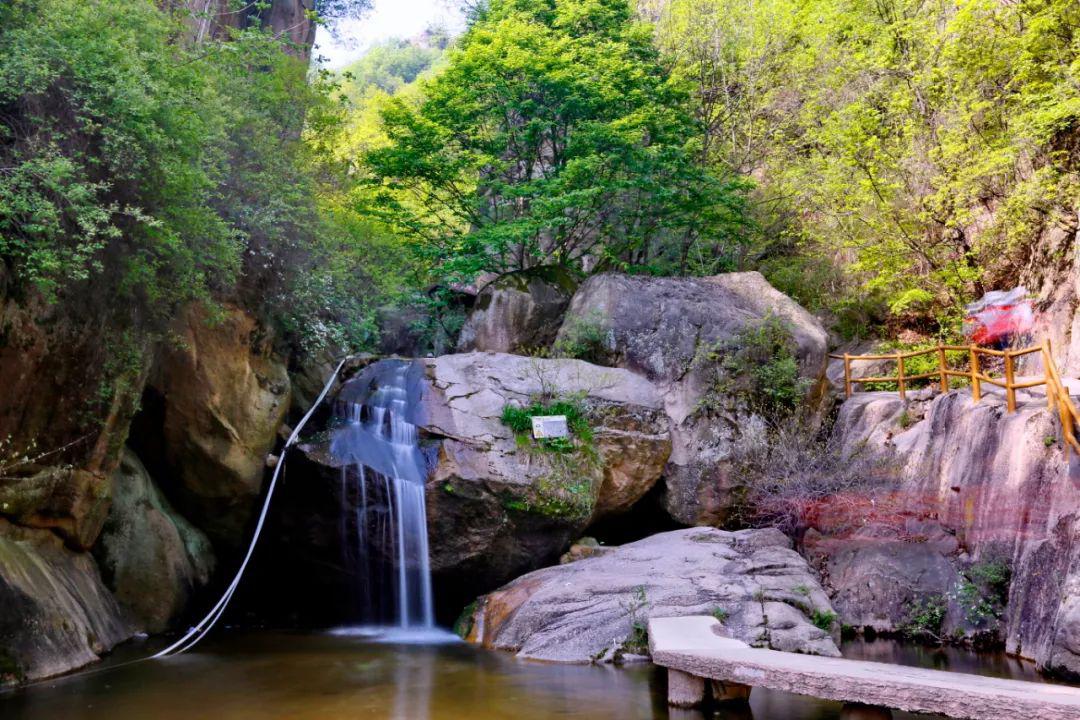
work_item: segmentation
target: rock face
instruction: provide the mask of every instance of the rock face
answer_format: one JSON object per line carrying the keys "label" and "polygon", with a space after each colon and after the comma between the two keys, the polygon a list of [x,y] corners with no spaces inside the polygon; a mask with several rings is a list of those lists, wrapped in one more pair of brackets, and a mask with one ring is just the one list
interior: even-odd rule
{"label": "rock face", "polygon": [[848,452],[876,452],[891,458],[897,478],[885,497],[880,497],[869,521],[874,525],[889,524],[892,535],[879,533],[872,549],[817,544],[824,552],[824,568],[843,621],[891,629],[909,620],[912,608],[906,600],[932,598],[951,586],[944,632],[977,618],[980,598],[965,598],[957,570],[971,577],[972,570],[1002,561],[1010,565],[1012,579],[1000,625],[1008,651],[1036,660],[1041,667],[1080,674],[1080,604],[1074,600],[1080,583],[1080,526],[1076,520],[1080,501],[1080,477],[1068,462],[1060,443],[1056,417],[1045,409],[1045,400],[1021,396],[1019,412],[1006,414],[1003,398],[989,394],[977,405],[966,388],[909,404],[905,424],[900,421],[905,408],[894,393],[862,393],[843,404],[835,429]]}
{"label": "rock face", "polygon": [[480,599],[472,612],[467,638],[488,647],[515,652],[521,658],[580,663],[618,658],[646,651],[641,629],[650,617],[717,615],[730,635],[758,647],[839,657],[834,630],[821,630],[809,620],[815,611],[823,618],[832,612],[828,599],[803,559],[789,547],[789,540],[777,530],[726,532],[710,528],[694,528],[659,534],[589,558],[533,572]]}
{"label": "rock face", "polygon": [[460,333],[457,348],[459,352],[477,351],[514,353],[547,347],[555,340],[565,311],[576,289],[577,282],[564,268],[546,266],[506,274],[496,279],[483,288],[477,297],[474,307]]}
{"label": "rock face", "polygon": [[113,502],[101,539],[95,552],[107,584],[141,629],[154,633],[167,630],[183,611],[193,591],[207,583],[214,565],[214,556],[208,539],[171,508],[137,457],[130,451],[126,451],[119,467],[113,474]]}
{"label": "rock face", "polygon": [[869,523],[850,534],[837,538],[826,538],[813,532],[804,543],[810,559],[824,560],[833,603],[844,623],[853,627],[885,633],[895,633],[912,620],[911,615],[919,603],[924,603],[930,598],[942,598],[944,616],[937,634],[944,636],[966,629],[964,611],[950,594],[955,592],[962,581],[957,558],[959,546],[955,537],[934,521],[907,518],[900,528],[888,523]]}
{"label": "rock face", "polygon": [[827,334],[817,320],[792,300],[775,289],[757,272],[746,272],[703,278],[651,278],[602,273],[587,280],[575,295],[559,335],[559,341],[571,344],[583,326],[595,326],[590,335],[605,338],[604,347],[597,350],[606,362],[644,375],[660,387],[671,423],[673,449],[664,474],[665,488],[664,505],[673,518],[684,524],[719,524],[725,519],[731,500],[730,460],[746,417],[729,401],[726,408],[705,410],[702,401],[710,394],[715,362],[706,359],[711,350],[737,339],[742,331],[758,327],[769,315],[778,318],[789,329],[802,377],[816,385],[815,398],[820,394],[827,352]]}
{"label": "rock face", "polygon": [[[1020,279],[1037,297],[1035,326],[1032,333],[1033,338],[1047,338],[1052,341],[1056,363],[1064,377],[1080,377],[1080,314],[1077,310],[1080,298],[1080,212],[1074,209],[1061,225],[1052,225],[1043,231],[1032,249],[1028,267],[1023,271]],[[1041,365],[1037,356],[1029,356],[1020,363],[1019,372],[1026,374],[1041,374]]]}
{"label": "rock face", "polygon": [[27,527],[53,530],[76,550],[87,550],[92,546],[100,533],[109,509],[111,492],[108,478],[98,473],[67,467],[45,467],[24,466],[16,469],[10,476],[0,479],[0,513],[10,517],[19,524]]}
{"label": "rock face", "polygon": [[[625,510],[656,484],[670,449],[667,420],[656,388],[644,378],[620,369],[598,367],[578,360],[540,359],[501,354],[472,353],[446,356],[423,362],[427,381],[422,400],[421,427],[429,437],[441,439],[427,492],[433,571],[478,578],[490,587],[529,569],[553,562],[596,516]],[[500,419],[506,405],[525,405],[545,392],[558,397],[581,397],[594,433],[595,461],[541,450],[530,439],[521,443]]]}
{"label": "rock face", "polygon": [[284,364],[274,353],[255,320],[237,308],[224,308],[222,317],[212,324],[204,310],[192,307],[184,316],[177,329],[182,344],[165,355],[151,380],[159,406],[161,447],[156,449],[165,459],[164,466],[153,470],[166,474],[179,509],[217,543],[234,548],[239,542],[261,488],[266,459],[290,404],[290,381]]}
{"label": "rock face", "polygon": [[42,678],[61,673],[97,660],[99,655],[131,636],[133,629],[121,608],[102,582],[92,556],[68,549],[57,535],[49,531],[18,527],[0,519],[0,686],[13,682]]}

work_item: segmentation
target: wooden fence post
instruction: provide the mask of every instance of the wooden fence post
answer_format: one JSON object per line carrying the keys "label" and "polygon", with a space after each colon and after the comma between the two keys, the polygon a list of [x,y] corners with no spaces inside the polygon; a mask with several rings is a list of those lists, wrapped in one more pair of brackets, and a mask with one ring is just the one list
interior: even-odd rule
{"label": "wooden fence post", "polygon": [[845,392],[846,398],[850,398],[852,394],[851,372],[850,365],[850,355],[845,352],[844,357],[844,370]]}
{"label": "wooden fence post", "polygon": [[1006,386],[1007,408],[1007,412],[1011,413],[1016,411],[1016,391],[1014,385],[1014,373],[1013,356],[1011,351],[1006,350],[1004,357]]}
{"label": "wooden fence post", "polygon": [[970,360],[970,366],[973,400],[976,404],[981,401],[981,386],[979,377],[980,371],[979,356],[974,345],[969,346]]}
{"label": "wooden fence post", "polygon": [[1057,406],[1052,385],[1052,380],[1050,374],[1050,365],[1053,361],[1051,352],[1049,339],[1045,339],[1042,345],[1042,359],[1044,367],[1044,376],[1046,380],[1045,384],[1048,408],[1052,410],[1056,410]]}
{"label": "wooden fence post", "polygon": [[898,375],[899,393],[901,401],[906,400],[905,373],[905,359],[903,353],[897,353],[898,367]]}
{"label": "wooden fence post", "polygon": [[940,376],[940,389],[943,394],[949,391],[949,384],[947,370],[947,359],[946,352],[943,345],[939,342],[938,351],[938,356]]}

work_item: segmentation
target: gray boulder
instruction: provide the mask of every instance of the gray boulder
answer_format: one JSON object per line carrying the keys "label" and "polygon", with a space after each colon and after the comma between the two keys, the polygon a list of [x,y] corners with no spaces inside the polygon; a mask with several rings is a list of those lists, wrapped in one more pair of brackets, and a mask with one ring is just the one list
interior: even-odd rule
{"label": "gray boulder", "polygon": [[70,550],[54,532],[12,525],[0,517],[0,686],[53,676],[95,661],[118,643],[130,638],[134,629],[125,612],[102,582],[91,554]]}
{"label": "gray boulder", "polygon": [[154,633],[166,630],[183,612],[193,591],[207,583],[214,566],[214,556],[208,539],[171,508],[136,455],[127,449],[113,478],[113,503],[100,540],[95,551],[107,584],[121,603],[143,630]]}
{"label": "gray boulder", "polygon": [[563,316],[577,287],[577,281],[565,267],[543,266],[499,276],[480,291],[475,304],[460,333],[457,348],[458,352],[482,351],[512,353],[528,352],[550,346],[559,330]]}
{"label": "gray boulder", "polygon": [[845,624],[882,633],[902,632],[916,614],[931,603],[941,602],[944,613],[940,628],[928,628],[942,637],[964,627],[963,612],[952,598],[962,581],[956,538],[932,521],[909,520],[905,529],[882,523],[869,524],[842,538],[826,538],[811,530],[803,547],[807,555],[821,564],[835,608]]}
{"label": "gray boulder", "polygon": [[[419,424],[430,438],[440,440],[427,491],[432,570],[479,578],[488,588],[526,571],[554,561],[594,518],[626,511],[658,481],[670,449],[667,420],[658,391],[648,380],[625,370],[595,366],[578,360],[530,358],[506,354],[472,353],[439,357],[423,362],[426,379]],[[591,453],[560,454],[544,450],[530,439],[519,439],[500,419],[507,405],[526,405],[541,396],[579,399],[586,412],[594,435]]]}
{"label": "gray boulder", "polygon": [[838,657],[837,628],[821,629],[812,622],[815,613],[820,624],[833,617],[829,600],[803,559],[790,548],[788,539],[777,530],[722,531],[711,528],[694,528],[659,534],[588,558],[533,572],[480,599],[460,628],[471,642],[516,653],[523,658],[574,663],[629,660],[648,651],[644,628],[649,618],[715,614],[731,636],[760,647]]}
{"label": "gray boulder", "polygon": [[602,273],[587,280],[576,293],[557,340],[562,347],[582,347],[582,336],[601,346],[584,348],[600,361],[644,375],[659,386],[672,427],[672,453],[664,473],[664,505],[673,518],[684,524],[720,524],[725,520],[732,501],[731,490],[737,479],[731,476],[731,459],[738,449],[741,428],[754,425],[734,399],[716,391],[717,360],[710,356],[715,349],[737,341],[743,332],[760,326],[768,317],[776,317],[790,331],[800,374],[811,388],[810,400],[821,398],[827,350],[827,334],[817,319],[787,296],[774,289],[757,271],[700,278],[654,278]]}

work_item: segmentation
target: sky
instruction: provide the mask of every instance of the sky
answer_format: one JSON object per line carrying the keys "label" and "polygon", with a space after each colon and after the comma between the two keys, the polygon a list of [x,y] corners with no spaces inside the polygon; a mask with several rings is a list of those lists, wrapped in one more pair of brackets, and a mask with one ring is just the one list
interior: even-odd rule
{"label": "sky", "polygon": [[339,22],[334,33],[321,26],[317,31],[314,56],[324,58],[323,65],[330,68],[340,68],[358,59],[373,44],[389,38],[408,38],[418,35],[431,25],[443,25],[455,33],[462,29],[464,22],[457,0],[374,0],[372,9],[359,20],[348,20]]}

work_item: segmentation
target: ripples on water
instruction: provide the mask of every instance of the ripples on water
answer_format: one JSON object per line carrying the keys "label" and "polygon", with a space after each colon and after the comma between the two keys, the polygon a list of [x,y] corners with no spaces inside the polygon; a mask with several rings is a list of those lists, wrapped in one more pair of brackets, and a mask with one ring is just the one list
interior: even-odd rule
{"label": "ripples on water", "polygon": [[[6,720],[171,720],[175,718],[327,720],[362,718],[397,720],[631,720],[635,719],[708,720],[838,720],[841,705],[784,693],[754,689],[749,709],[733,709],[705,715],[696,711],[667,710],[661,673],[649,666],[623,668],[557,665],[522,661],[504,653],[483,650],[439,636],[440,644],[399,643],[407,638],[373,638],[370,630],[344,629],[331,634],[225,633],[188,654],[161,661],[144,662],[46,683],[0,697],[0,716]],[[1002,655],[906,647],[887,641],[847,643],[844,656],[1031,680],[1038,679],[1031,665]],[[920,717],[896,712],[896,720]]]}

